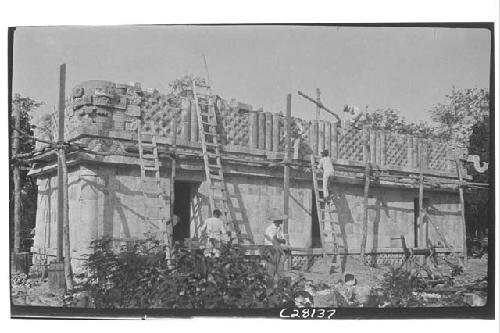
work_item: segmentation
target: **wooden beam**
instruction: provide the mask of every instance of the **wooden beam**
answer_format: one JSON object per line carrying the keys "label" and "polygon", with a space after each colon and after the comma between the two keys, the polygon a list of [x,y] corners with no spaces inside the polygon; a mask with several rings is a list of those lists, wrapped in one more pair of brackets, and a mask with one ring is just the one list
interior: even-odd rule
{"label": "wooden beam", "polygon": [[361,248],[360,252],[362,257],[364,257],[366,248],[367,236],[368,213],[368,201],[370,182],[371,164],[368,160],[365,170],[364,174],[365,182],[364,186],[363,209],[363,216],[362,235]]}
{"label": "wooden beam", "polygon": [[463,181],[463,178],[461,168],[460,159],[457,158],[455,161],[459,183],[460,183],[458,188],[461,211],[462,226],[463,232],[462,244],[463,248],[463,253],[464,261],[467,261],[467,256],[466,235],[466,229],[465,210],[464,197],[463,193],[463,189],[461,185]]}
{"label": "wooden beam", "polygon": [[172,244],[173,236],[172,234],[175,220],[174,208],[175,202],[175,188],[176,166],[176,158],[175,156],[177,144],[177,125],[176,118],[175,115],[172,119],[172,150],[171,163],[170,186],[170,225],[166,225],[166,233],[165,237],[167,238],[166,251],[166,258],[171,260],[171,248]]}
{"label": "wooden beam", "polygon": [[327,108],[320,102],[318,104],[318,101],[312,98],[300,91],[298,91],[298,95],[310,101],[319,107],[319,108],[324,110],[335,117],[338,122],[342,121],[341,120],[340,117],[331,110]]}
{"label": "wooden beam", "polygon": [[[284,199],[283,201],[285,218],[283,231],[287,246],[290,245],[289,228],[289,196],[290,174],[290,168],[289,164],[290,160],[290,149],[291,145],[290,141],[291,105],[291,94],[288,93],[286,103],[285,128],[285,136],[284,173]],[[288,269],[291,269],[292,265],[292,260],[291,256],[288,256]]]}
{"label": "wooden beam", "polygon": [[317,100],[316,107],[316,120],[319,121],[320,119],[320,113],[321,107],[320,109],[321,101],[321,92],[319,88],[316,88],[316,102]]}
{"label": "wooden beam", "polygon": [[[64,150],[61,146],[58,151],[58,198],[57,231],[57,262],[63,262],[63,239],[64,211],[63,186],[64,188],[62,157]],[[65,116],[64,112],[65,106],[65,92],[66,70],[66,65],[62,64],[60,67],[59,84],[58,122],[58,143],[61,144],[64,142],[64,124]]]}
{"label": "wooden beam", "polygon": [[[423,198],[424,194],[424,182],[422,158],[423,158],[422,149],[422,143],[420,139],[414,149],[417,150],[418,158],[418,163],[420,172],[419,175],[419,209],[417,223],[418,221],[419,234],[418,232],[419,238],[419,243],[417,244],[419,248],[427,248],[427,237],[424,226],[423,213],[424,215],[424,202]],[[421,256],[421,264],[424,264],[425,258]]]}
{"label": "wooden beam", "polygon": [[363,210],[362,236],[360,254],[362,259],[364,258],[366,249],[367,234],[368,214],[368,199],[370,183],[371,166],[370,159],[371,161],[369,139],[370,137],[369,132],[367,127],[364,127],[363,136],[364,150],[363,148],[364,155],[364,159],[366,163],[364,174],[365,182],[364,187]]}
{"label": "wooden beam", "polygon": [[290,171],[290,167],[288,163],[290,162],[290,135],[291,107],[291,94],[287,94],[286,109],[284,134],[285,138],[284,171],[284,188],[283,209],[285,217],[284,226],[284,232],[287,242],[289,242],[288,226],[289,202],[289,193]]}
{"label": "wooden beam", "polygon": [[58,127],[59,133],[58,142],[59,146],[58,151],[58,160],[59,164],[58,173],[58,181],[59,185],[58,190],[58,236],[57,261],[61,262],[64,253],[64,272],[66,284],[66,291],[73,291],[73,281],[71,265],[71,256],[69,216],[68,181],[68,171],[66,163],[66,155],[65,148],[61,145],[64,143],[65,117],[65,96],[66,74],[66,64],[61,64],[60,69],[59,96],[59,122]]}

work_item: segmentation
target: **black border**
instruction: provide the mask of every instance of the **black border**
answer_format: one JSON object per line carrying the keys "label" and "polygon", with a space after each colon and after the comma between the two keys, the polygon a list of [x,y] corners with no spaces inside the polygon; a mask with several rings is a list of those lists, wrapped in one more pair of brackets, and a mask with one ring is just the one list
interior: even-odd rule
{"label": "black border", "polygon": [[[495,315],[495,198],[495,123],[495,49],[494,22],[443,22],[407,23],[290,23],[282,24],[278,23],[220,24],[154,24],[161,26],[177,26],[181,25],[202,26],[313,26],[336,27],[409,27],[420,28],[424,27],[439,28],[465,28],[486,29],[490,31],[490,38],[491,42],[490,53],[490,162],[489,167],[490,171],[489,210],[490,217],[488,267],[488,301],[486,306],[482,307],[400,308],[338,308],[333,318],[338,319],[443,319],[447,318],[460,319],[494,319]],[[135,310],[123,309],[112,310],[98,309],[66,308],[13,305],[11,299],[11,318],[38,319],[106,319],[132,318],[143,319],[150,317],[170,317],[185,318],[211,316],[224,317],[260,317],[279,318],[280,309],[251,309],[181,310],[139,309]],[[13,46],[16,27],[8,27],[8,104],[9,116],[11,111],[13,67]],[[9,162],[11,152],[9,148]],[[10,116],[8,120],[10,125]]]}

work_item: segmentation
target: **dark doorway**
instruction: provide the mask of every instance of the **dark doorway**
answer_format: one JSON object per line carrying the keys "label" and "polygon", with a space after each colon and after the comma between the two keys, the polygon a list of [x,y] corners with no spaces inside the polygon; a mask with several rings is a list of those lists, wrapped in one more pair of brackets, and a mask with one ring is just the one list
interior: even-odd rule
{"label": "dark doorway", "polygon": [[[419,243],[419,233],[418,218],[420,209],[419,204],[419,198],[414,198],[414,247],[418,249]],[[429,198],[423,198],[423,208],[425,209],[429,208],[430,202]]]}
{"label": "dark doorway", "polygon": [[190,209],[191,199],[195,189],[197,185],[196,183],[187,182],[175,181],[174,186],[175,199],[174,206],[174,213],[178,219],[177,223],[173,229],[173,241],[184,241],[185,239],[190,237]]}
{"label": "dark doorway", "polygon": [[320,228],[317,209],[316,204],[315,192],[313,190],[312,193],[312,201],[311,218],[311,222],[312,246],[313,248],[317,248],[322,247],[321,241],[321,237]]}

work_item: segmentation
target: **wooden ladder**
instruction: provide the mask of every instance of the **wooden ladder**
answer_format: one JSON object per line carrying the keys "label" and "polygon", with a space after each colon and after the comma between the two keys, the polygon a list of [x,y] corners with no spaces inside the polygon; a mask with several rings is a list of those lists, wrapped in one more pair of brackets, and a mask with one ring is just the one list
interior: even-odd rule
{"label": "wooden ladder", "polygon": [[225,186],[222,164],[220,143],[218,138],[216,114],[211,92],[208,85],[204,86],[208,93],[203,95],[198,94],[195,80],[193,80],[192,86],[199,130],[199,135],[201,139],[206,179],[209,190],[209,203],[211,212],[216,209],[220,210],[226,222],[227,230],[231,231],[232,235],[236,233],[239,242],[241,237],[237,225],[231,222],[230,211],[228,205],[228,197]]}
{"label": "wooden ladder", "polygon": [[[143,133],[141,130],[142,121],[138,118],[137,123],[137,129],[138,145],[141,173],[141,190],[143,194],[144,202],[144,222],[152,224],[156,227],[159,227],[153,222],[158,221],[165,226],[164,235],[164,240],[167,247],[167,256],[171,249],[172,243],[172,236],[171,223],[167,217],[170,215],[170,210],[166,203],[170,196],[165,192],[161,185],[160,165],[157,142],[155,133]],[[144,135],[151,135],[151,143],[144,142]],[[151,197],[156,197],[158,201],[154,204],[150,204]],[[157,216],[147,215],[156,210],[154,209],[159,209]]]}
{"label": "wooden ladder", "polygon": [[[339,242],[337,237],[340,233],[336,231],[336,226],[337,226],[333,217],[333,210],[332,203],[324,198],[323,188],[322,184],[323,180],[322,174],[316,165],[316,157],[311,154],[311,165],[313,180],[313,186],[315,197],[316,210],[317,210],[322,248],[324,258],[327,258],[329,252],[333,253],[336,263],[332,265],[338,265],[339,263],[338,257],[339,253],[339,248],[343,247]],[[329,224],[329,230],[324,230],[327,223]]]}

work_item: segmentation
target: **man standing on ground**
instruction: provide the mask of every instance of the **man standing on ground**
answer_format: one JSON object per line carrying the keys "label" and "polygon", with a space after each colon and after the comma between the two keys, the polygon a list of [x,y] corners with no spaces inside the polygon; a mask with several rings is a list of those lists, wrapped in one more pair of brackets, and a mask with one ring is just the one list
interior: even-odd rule
{"label": "man standing on ground", "polygon": [[284,216],[278,215],[275,211],[268,219],[272,223],[265,229],[264,238],[265,245],[269,248],[271,256],[271,264],[275,267],[270,267],[271,274],[273,278],[279,276],[279,271],[281,268],[281,259],[285,254],[280,244],[285,244],[286,242],[283,235],[282,226],[284,220]]}
{"label": "man standing on ground", "polygon": [[213,254],[217,258],[220,254],[221,243],[227,240],[227,236],[226,231],[223,220],[220,218],[222,214],[218,208],[213,211],[213,216],[205,220],[205,222],[201,228],[200,231],[202,235],[205,233],[207,238],[206,249],[205,255]]}
{"label": "man standing on ground", "polygon": [[319,169],[323,171],[323,196],[325,199],[329,197],[329,193],[328,188],[330,178],[333,178],[335,174],[334,168],[330,157],[329,156],[329,150],[325,150],[321,153],[322,157],[319,161],[319,166],[318,164]]}

